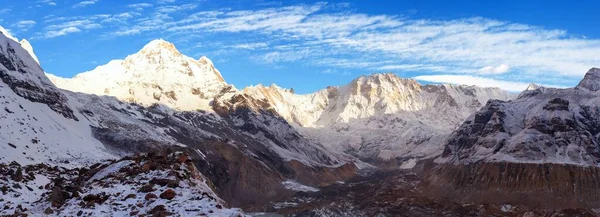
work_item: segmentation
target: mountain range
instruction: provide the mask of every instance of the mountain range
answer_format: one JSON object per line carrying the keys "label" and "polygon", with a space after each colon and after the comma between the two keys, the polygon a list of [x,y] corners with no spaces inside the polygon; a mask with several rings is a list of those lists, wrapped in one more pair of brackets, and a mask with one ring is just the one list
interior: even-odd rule
{"label": "mountain range", "polygon": [[[594,208],[600,197],[599,174],[600,105],[600,69],[591,69],[577,87],[566,89],[549,88],[533,85],[517,95],[495,88],[442,84],[424,84],[389,73],[360,76],[346,85],[326,88],[310,94],[300,94],[274,84],[251,86],[239,89],[227,82],[208,57],[192,58],[180,53],[173,44],[161,39],[151,41],[138,52],[69,78],[63,78],[44,72],[29,41],[16,39],[0,27],[0,137],[5,144],[0,144],[0,182],[2,215],[62,216],[146,215],[161,216],[175,214],[184,215],[242,216],[244,211],[302,212],[304,208],[311,209],[304,214],[331,213],[346,215],[364,202],[347,199],[353,193],[330,196],[330,188],[340,192],[365,185],[364,177],[377,177],[373,171],[388,170],[402,175],[382,175],[386,187],[375,192],[377,199],[385,192],[403,192],[395,197],[383,197],[379,202],[387,204],[410,195],[412,206],[429,206],[418,215],[432,215],[440,211],[428,202],[431,198],[455,198],[451,216],[461,216],[462,211],[474,203],[519,204],[525,206],[516,215],[534,210],[558,208]],[[392,212],[372,207],[363,207],[355,213]],[[407,191],[396,189],[395,182],[414,188]],[[553,202],[547,201],[548,196],[559,198]],[[333,201],[346,201],[342,206]]]}

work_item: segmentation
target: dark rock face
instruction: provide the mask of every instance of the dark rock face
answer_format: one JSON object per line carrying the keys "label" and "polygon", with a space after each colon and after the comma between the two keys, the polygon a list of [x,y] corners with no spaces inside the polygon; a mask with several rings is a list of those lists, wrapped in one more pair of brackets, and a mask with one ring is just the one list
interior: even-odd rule
{"label": "dark rock face", "polygon": [[555,98],[551,100],[543,107],[543,109],[553,111],[560,110],[564,111],[568,111],[569,109],[569,101],[565,99],[559,98]]}
{"label": "dark rock face", "polygon": [[455,198],[457,202],[469,203],[474,202],[480,203],[515,204],[545,208],[600,208],[600,167],[584,167],[575,165],[547,164],[532,164],[499,162],[497,163],[476,163],[465,165],[435,164],[427,166],[432,167],[426,169],[423,175],[427,194],[451,198]]}
{"label": "dark rock face", "polygon": [[[443,153],[442,154],[443,157],[457,157],[459,160],[462,159],[468,158],[468,152],[464,153],[465,150],[471,150],[478,142],[479,138],[498,132],[507,132],[503,125],[506,114],[503,110],[503,101],[497,100],[490,100],[480,111],[474,114],[472,118],[465,121],[462,126],[449,137]],[[495,150],[499,150],[503,146],[502,142],[497,144],[480,144],[488,148],[492,148]]]}
{"label": "dark rock face", "polygon": [[466,120],[447,140],[442,157],[453,162],[469,163],[483,160],[500,161],[504,159],[515,159],[512,161],[537,162],[576,163],[590,165],[597,165],[600,161],[600,118],[600,107],[594,102],[600,98],[592,94],[571,89],[560,90],[552,89],[539,94],[509,102],[491,101],[479,111]]}
{"label": "dark rock face", "polygon": [[[45,76],[40,66],[20,47],[15,47],[19,44],[7,38],[4,42],[0,41],[0,64],[4,67],[0,69],[0,79],[6,84],[18,95],[33,102],[43,103],[47,105],[53,110],[67,118],[77,120],[72,110],[67,103],[67,99]],[[18,55],[17,49],[23,54]],[[27,60],[22,58],[28,58]]]}

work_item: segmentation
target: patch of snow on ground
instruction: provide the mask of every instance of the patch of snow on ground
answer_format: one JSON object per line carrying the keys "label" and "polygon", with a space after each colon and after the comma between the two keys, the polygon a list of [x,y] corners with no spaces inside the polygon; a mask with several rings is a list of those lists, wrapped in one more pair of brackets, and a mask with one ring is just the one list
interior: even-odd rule
{"label": "patch of snow on ground", "polygon": [[319,190],[319,189],[312,187],[300,184],[300,183],[290,180],[289,180],[282,182],[282,183],[286,189],[293,190],[293,191],[310,192],[318,192]]}
{"label": "patch of snow on ground", "polygon": [[409,160],[402,163],[402,166],[401,164],[400,169],[411,169],[416,165],[417,161],[417,159],[413,158]]}

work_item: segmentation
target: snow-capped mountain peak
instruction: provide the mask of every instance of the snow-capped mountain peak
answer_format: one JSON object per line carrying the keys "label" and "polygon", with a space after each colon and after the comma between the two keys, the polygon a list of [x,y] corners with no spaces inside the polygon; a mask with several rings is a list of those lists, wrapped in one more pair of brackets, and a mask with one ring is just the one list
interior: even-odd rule
{"label": "snow-capped mountain peak", "polygon": [[596,91],[600,90],[600,68],[591,68],[586,74],[584,77],[576,87],[578,89],[584,89],[592,91]]}
{"label": "snow-capped mountain peak", "polygon": [[534,83],[530,83],[532,84],[529,84],[527,88],[524,90],[531,91],[536,90],[542,87],[543,86],[538,85]]}
{"label": "snow-capped mountain peak", "polygon": [[162,39],[158,39],[150,42],[138,52],[128,56],[123,60],[114,60],[105,65],[98,67],[91,71],[82,73],[71,79],[60,78],[55,76],[49,76],[54,83],[61,88],[79,92],[89,93],[99,95],[110,95],[125,101],[134,102],[149,106],[156,103],[164,104],[170,107],[181,110],[194,110],[199,109],[210,110],[210,102],[227,84],[210,59],[202,57],[197,60],[187,56],[178,51],[175,45]]}

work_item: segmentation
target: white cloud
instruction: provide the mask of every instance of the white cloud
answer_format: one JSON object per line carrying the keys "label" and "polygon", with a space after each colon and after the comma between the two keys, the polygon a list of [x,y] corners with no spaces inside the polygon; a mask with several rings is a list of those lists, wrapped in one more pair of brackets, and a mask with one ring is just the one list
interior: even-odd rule
{"label": "white cloud", "polygon": [[157,0],[157,3],[160,4],[174,3],[176,0]]}
{"label": "white cloud", "polygon": [[39,0],[35,2],[38,4],[43,4],[51,6],[56,6],[57,4],[52,0]]}
{"label": "white cloud", "polygon": [[127,5],[127,7],[132,8],[136,10],[141,11],[145,9],[143,8],[148,8],[153,6],[152,4],[148,3],[137,3],[135,4],[131,4]]}
{"label": "white cloud", "polygon": [[267,47],[268,46],[266,43],[260,42],[256,42],[258,43],[249,43],[237,44],[229,46],[229,47],[237,49],[241,49],[254,50]]}
{"label": "white cloud", "polygon": [[7,13],[13,11],[10,9],[6,8],[4,9],[0,9],[0,14],[2,14]]}
{"label": "white cloud", "polygon": [[98,0],[84,0],[86,1],[82,1],[72,6],[75,8],[81,7],[85,7],[91,5],[96,4]]}
{"label": "white cloud", "polygon": [[18,28],[24,30],[26,30],[32,27],[36,24],[36,22],[32,20],[23,20],[13,24]]}
{"label": "white cloud", "polygon": [[487,66],[479,69],[478,72],[481,74],[501,74],[506,73],[510,70],[510,66],[509,66],[506,64],[501,64],[497,66]]}
{"label": "white cloud", "polygon": [[[481,77],[476,76],[462,75],[425,75],[413,77],[414,79],[422,81],[437,83],[445,83],[465,85],[474,85],[482,87],[496,87],[500,88],[504,90],[515,92],[520,92],[524,90],[528,87],[530,83],[499,80]],[[564,88],[563,86],[549,85],[543,85],[543,86]]]}
{"label": "white cloud", "polygon": [[43,36],[43,38],[52,38],[67,35],[73,33],[81,32],[83,30],[89,30],[103,27],[101,25],[91,20],[76,20],[50,25],[44,28],[46,32]]}
{"label": "white cloud", "polygon": [[75,27],[67,27],[56,30],[53,30],[46,32],[45,37],[48,38],[52,38],[65,35],[72,33],[80,32],[81,31],[79,28]]}
{"label": "white cloud", "polygon": [[278,52],[280,51],[270,52],[263,55],[252,57],[255,60],[264,63],[270,64],[274,64],[284,62],[291,62],[299,60],[303,58],[309,54],[309,50],[302,50],[298,52],[292,51],[294,52]]}

